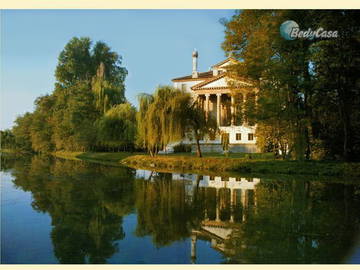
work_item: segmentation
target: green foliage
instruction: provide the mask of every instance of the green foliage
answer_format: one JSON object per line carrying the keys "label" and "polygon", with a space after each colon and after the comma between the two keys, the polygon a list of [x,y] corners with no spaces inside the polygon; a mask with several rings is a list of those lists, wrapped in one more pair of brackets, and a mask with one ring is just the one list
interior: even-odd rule
{"label": "green foliage", "polygon": [[[121,57],[102,42],[98,42],[92,47],[90,38],[75,38],[71,39],[60,54],[55,73],[56,81],[55,88],[52,94],[40,97],[35,102],[35,112],[19,117],[13,130],[17,147],[26,150],[32,150],[36,152],[69,151],[79,151],[96,150],[99,146],[104,150],[127,146],[132,147],[135,134],[135,113],[134,108],[129,108],[129,104],[119,105],[126,101],[124,94],[124,82],[127,72],[125,68],[121,66]],[[99,131],[99,127],[105,129]],[[116,134],[117,130],[122,133]]]}
{"label": "green foliage", "polygon": [[[61,263],[105,263],[108,258],[119,250],[115,242],[125,237],[122,225],[122,217],[132,212],[134,202],[133,193],[133,171],[123,168],[102,167],[97,165],[52,158],[44,155],[34,155],[31,159],[31,163],[24,167],[24,162],[20,159],[14,164],[15,174],[14,184],[24,190],[33,192],[33,201],[32,206],[36,211],[49,214],[52,220],[51,238],[54,249],[54,254]],[[49,174],[54,176],[53,180],[49,181]]]}
{"label": "green foliage", "polygon": [[7,129],[5,130],[0,130],[0,137],[1,149],[11,149],[15,148],[15,137],[11,130]]}
{"label": "green foliage", "polygon": [[104,145],[109,147],[126,148],[133,148],[134,139],[136,135],[136,109],[128,103],[123,103],[125,104],[120,104],[113,107],[105,113],[99,121],[97,126],[98,132],[98,140],[99,144]]}
{"label": "green foliage", "polygon": [[13,127],[12,132],[14,134],[15,138],[15,143],[16,147],[22,150],[27,151],[32,151],[31,133],[30,132],[33,119],[33,114],[29,113],[25,113],[23,116],[19,116],[15,121],[15,126]]}
{"label": "green foliage", "polygon": [[32,149],[37,152],[50,152],[54,149],[54,145],[52,141],[53,132],[52,125],[52,111],[55,101],[54,96],[47,95],[37,98],[35,102],[36,108],[35,112],[33,114],[31,127],[30,132],[31,135]]}
{"label": "green foliage", "polygon": [[173,147],[174,153],[178,153],[191,152],[191,144],[185,144],[182,143],[178,144]]}
{"label": "green foliage", "polygon": [[342,177],[351,177],[355,179],[360,176],[360,163],[352,163],[329,161],[301,161],[275,160],[273,153],[255,153],[251,154],[243,153],[238,157],[229,157],[209,155],[202,158],[186,155],[160,155],[154,158],[146,155],[138,155],[127,157],[120,162],[125,165],[137,168],[174,170],[187,171],[198,171],[210,173],[229,172],[256,173],[274,175],[280,174],[299,175],[337,176]]}
{"label": "green foliage", "polygon": [[360,83],[359,79],[360,67],[360,26],[358,18],[359,15],[357,11],[348,10],[344,11],[336,11],[322,12],[317,17],[315,27],[322,27],[325,29],[336,29],[339,33],[339,37],[334,39],[320,40],[312,45],[310,49],[312,65],[312,71],[316,76],[313,92],[312,101],[314,118],[313,123],[313,129],[314,137],[322,142],[324,148],[328,156],[336,157],[339,156],[346,160],[359,160],[360,146]]}
{"label": "green foliage", "polygon": [[[346,160],[355,160],[359,152],[360,102],[358,76],[359,72],[360,46],[359,32],[360,26],[357,20],[358,14],[354,11],[258,10],[247,10],[237,13],[228,21],[224,21],[225,33],[224,50],[241,61],[230,69],[230,76],[236,79],[249,78],[259,90],[257,94],[258,101],[256,106],[245,104],[245,117],[257,123],[257,142],[262,150],[271,151],[279,153],[285,158],[301,159],[319,156],[318,152],[327,153],[327,157],[341,157]],[[304,29],[321,27],[328,30],[339,30],[339,37],[326,40],[320,39],[298,39],[290,41],[283,39],[279,33],[279,27],[281,23],[290,19],[295,21]]]}
{"label": "green foliage", "polygon": [[138,143],[147,149],[151,155],[156,155],[158,151],[164,148],[169,143],[181,139],[183,134],[177,113],[177,106],[174,102],[175,97],[181,94],[181,91],[169,86],[159,86],[153,96],[145,94],[139,95],[139,111],[137,116],[138,122],[138,128],[139,132]]}
{"label": "green foliage", "polygon": [[142,146],[148,150],[151,156],[156,155],[158,151],[163,149],[168,143],[178,141],[187,136],[196,140],[198,147],[198,153],[201,157],[199,142],[205,135],[216,131],[216,121],[211,117],[207,119],[204,112],[196,101],[194,101],[191,95],[181,90],[176,89],[170,86],[160,86],[153,95],[143,94],[139,96],[139,111],[137,116],[138,122],[138,144]]}

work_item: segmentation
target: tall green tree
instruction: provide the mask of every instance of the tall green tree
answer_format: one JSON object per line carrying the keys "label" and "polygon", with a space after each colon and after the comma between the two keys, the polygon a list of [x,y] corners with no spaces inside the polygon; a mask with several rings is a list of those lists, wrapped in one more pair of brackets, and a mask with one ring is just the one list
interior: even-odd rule
{"label": "tall green tree", "polygon": [[97,125],[98,131],[98,140],[100,144],[110,148],[116,149],[131,150],[134,148],[134,143],[136,135],[136,109],[128,103],[124,103],[115,106],[110,109],[106,113],[99,121]]}
{"label": "tall green tree", "polygon": [[140,95],[139,100],[140,106],[138,116],[139,130],[139,143],[145,146],[149,152],[151,156],[156,155],[158,151],[162,150],[168,143],[181,139],[181,130],[178,128],[179,124],[174,113],[174,106],[172,99],[181,91],[169,86],[159,86],[156,90],[152,97],[145,95]]}
{"label": "tall green tree", "polygon": [[54,148],[52,139],[53,131],[52,121],[53,107],[55,101],[54,96],[47,95],[37,98],[35,102],[36,109],[33,114],[32,125],[31,123],[30,132],[32,145],[32,149],[37,152],[51,152]]}
{"label": "tall green tree", "polygon": [[[98,130],[97,124],[106,113],[115,106],[126,101],[124,93],[125,89],[124,82],[127,72],[125,68],[121,66],[121,58],[117,53],[112,51],[108,45],[103,42],[96,42],[93,47],[90,38],[80,38],[74,37],[67,44],[59,56],[55,74],[56,81],[53,93],[39,98],[35,101],[35,109],[33,114],[27,114],[17,119],[14,133],[18,145],[22,148],[31,149],[37,152],[46,152],[63,150],[74,151],[96,150]],[[110,137],[114,134],[103,135],[105,131],[101,133],[103,137]],[[113,132],[110,128],[107,132]]]}
{"label": "tall green tree", "polygon": [[0,135],[1,149],[13,149],[16,147],[15,142],[15,137],[11,130],[7,129],[5,130],[0,130]]}
{"label": "tall green tree", "polygon": [[12,130],[13,135],[14,133],[16,147],[22,150],[27,151],[32,151],[32,149],[31,132],[30,132],[33,119],[33,114],[31,113],[25,113],[24,115],[20,116],[15,120],[15,124]]}
{"label": "tall green tree", "polygon": [[[276,151],[281,148],[283,156],[298,159],[308,159],[317,155],[319,151],[323,151],[330,157],[341,157],[346,160],[352,160],[358,152],[358,136],[359,111],[358,100],[359,86],[357,77],[359,56],[359,24],[356,19],[356,12],[338,11],[280,10],[246,10],[237,12],[229,21],[224,21],[225,29],[225,40],[222,45],[224,50],[238,59],[240,63],[230,68],[230,75],[237,80],[246,77],[253,81],[255,87],[259,89],[257,93],[257,105],[254,111],[254,119],[257,123],[257,135],[260,146],[269,150]],[[339,38],[328,39],[316,38],[312,39],[300,38],[293,40],[285,40],[280,36],[279,27],[285,20],[294,20],[299,24],[301,29],[316,29],[320,27],[327,30],[339,30]],[[343,146],[341,151],[339,145]]]}
{"label": "tall green tree", "polygon": [[348,161],[355,160],[360,160],[360,81],[359,77],[360,71],[360,24],[358,18],[360,12],[353,10],[338,10],[334,11],[327,11],[311,12],[316,18],[315,27],[321,27],[325,29],[338,31],[338,38],[318,40],[312,44],[311,49],[312,72],[315,74],[315,83],[313,91],[312,104],[314,116],[313,124],[314,126],[314,136],[322,141],[328,155],[333,156],[339,156]]}

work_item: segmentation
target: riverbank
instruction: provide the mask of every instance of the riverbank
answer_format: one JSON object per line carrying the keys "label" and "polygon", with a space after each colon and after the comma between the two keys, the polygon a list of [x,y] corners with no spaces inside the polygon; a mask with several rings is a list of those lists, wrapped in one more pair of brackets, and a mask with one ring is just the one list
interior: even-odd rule
{"label": "riverbank", "polygon": [[209,153],[205,154],[203,158],[197,158],[194,154],[188,153],[182,153],[163,155],[159,155],[156,157],[151,157],[145,153],[117,152],[70,152],[60,151],[51,153],[55,157],[73,160],[80,160],[107,165],[118,166],[126,166],[136,168],[169,172],[174,171],[215,174],[219,172],[229,174],[237,173],[248,174],[272,174],[295,175],[330,176],[360,178],[360,163],[351,163],[323,161],[291,161],[277,160],[270,154],[246,154],[242,153],[238,154],[232,153],[228,158],[221,154]]}
{"label": "riverbank", "polygon": [[141,153],[121,152],[77,152],[57,151],[59,152],[54,152],[50,154],[54,156],[60,158],[74,160],[81,160],[103,164],[115,166],[122,166],[121,161],[122,160],[133,155],[141,155]]}
{"label": "riverbank", "polygon": [[135,155],[123,159],[121,163],[130,167],[148,169],[162,169],[187,171],[191,170],[213,172],[237,172],[250,174],[254,173],[267,174],[307,175],[326,176],[356,177],[360,177],[360,163],[329,162],[321,161],[295,161],[273,160],[241,158],[211,157],[206,157],[200,158],[192,156],[182,156],[178,155],[174,156],[162,156],[152,157],[145,155]]}

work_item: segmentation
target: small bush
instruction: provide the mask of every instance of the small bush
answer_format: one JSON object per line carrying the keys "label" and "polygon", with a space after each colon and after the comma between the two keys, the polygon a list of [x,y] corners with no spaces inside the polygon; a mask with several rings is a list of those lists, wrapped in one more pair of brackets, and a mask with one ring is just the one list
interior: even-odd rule
{"label": "small bush", "polygon": [[175,146],[174,146],[173,150],[174,148],[174,153],[189,152],[191,152],[191,145],[189,144],[183,144],[181,143],[179,144]]}

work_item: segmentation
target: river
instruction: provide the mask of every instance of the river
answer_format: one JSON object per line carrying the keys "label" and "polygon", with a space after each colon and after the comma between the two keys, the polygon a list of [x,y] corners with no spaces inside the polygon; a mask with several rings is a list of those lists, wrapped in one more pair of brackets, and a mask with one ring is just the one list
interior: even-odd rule
{"label": "river", "polygon": [[82,161],[72,161],[43,156],[30,156],[17,159],[10,155],[2,155],[1,186],[1,264],[109,263],[113,264],[236,264],[309,263],[313,264],[334,263],[360,263],[359,227],[360,221],[360,181],[349,181],[345,179],[318,179],[311,177],[232,175],[200,175],[180,173],[164,173],[95,164]]}

